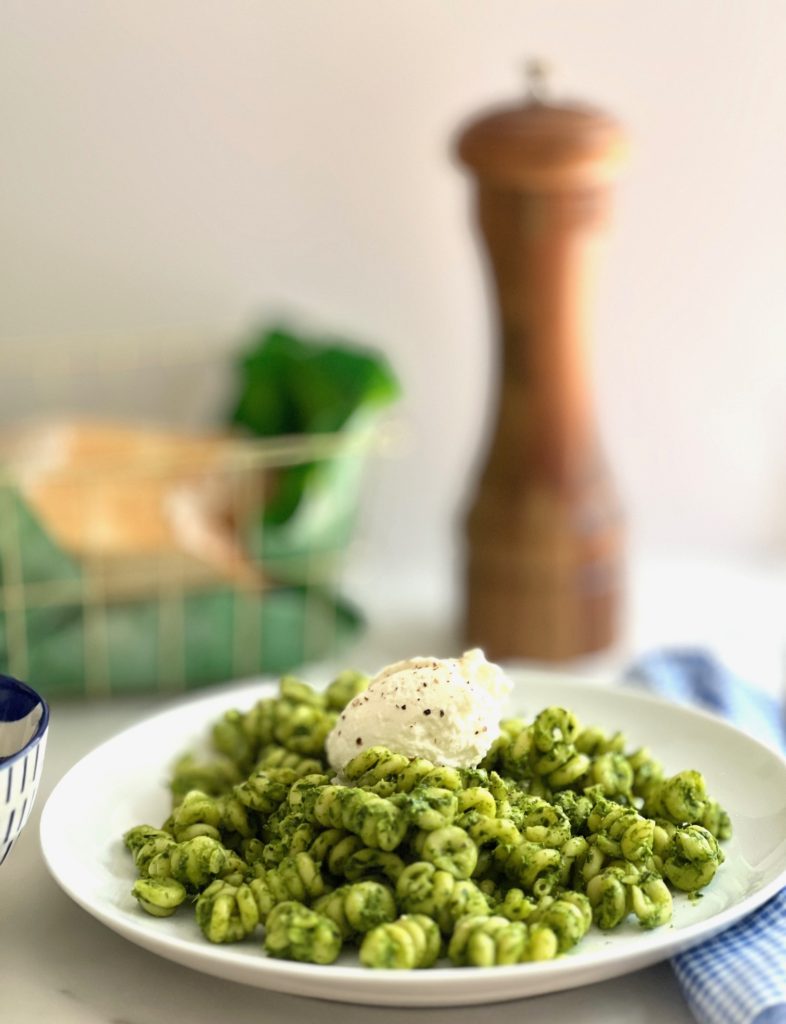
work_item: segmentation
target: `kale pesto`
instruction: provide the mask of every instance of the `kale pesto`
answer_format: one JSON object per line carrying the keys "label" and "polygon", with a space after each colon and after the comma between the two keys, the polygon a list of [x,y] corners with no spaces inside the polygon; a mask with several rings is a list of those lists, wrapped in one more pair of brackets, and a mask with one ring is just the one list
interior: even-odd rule
{"label": "kale pesto", "polygon": [[344,671],[322,693],[290,675],[281,680],[278,697],[262,699],[247,711],[228,710],[212,728],[213,755],[202,760],[187,754],[174,763],[171,812],[159,828],[143,823],[127,830],[124,840],[139,875],[131,890],[142,912],[158,917],[192,913],[196,930],[212,943],[261,942],[268,955],[326,965],[334,962],[343,949],[354,950],[363,966],[384,970],[424,969],[443,956],[459,967],[504,965],[549,959],[571,952],[592,927],[610,931],[630,919],[646,930],[670,924],[675,891],[696,902],[725,860],[720,844],[731,836],[730,816],[708,793],[705,777],[692,768],[668,776],[647,748],[628,749],[623,733],[582,726],[569,708],[547,707],[530,721],[515,717],[501,721],[501,733],[477,768],[452,768],[376,746],[361,750],[335,779],[325,758],[325,740],[348,702],[362,694],[368,678]]}

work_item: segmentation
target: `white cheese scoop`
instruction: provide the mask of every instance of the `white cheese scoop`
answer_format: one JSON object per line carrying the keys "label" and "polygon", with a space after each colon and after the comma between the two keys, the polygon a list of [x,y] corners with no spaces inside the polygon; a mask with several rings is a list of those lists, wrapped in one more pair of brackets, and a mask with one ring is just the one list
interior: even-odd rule
{"label": "white cheese scoop", "polygon": [[487,661],[481,649],[473,649],[457,659],[416,657],[384,667],[372,680],[368,688],[348,704],[325,742],[330,766],[340,775],[346,764],[361,751],[372,746],[382,746],[411,758],[419,756],[438,764],[454,767],[474,767],[480,762],[500,732],[499,721],[512,684],[499,667]]}

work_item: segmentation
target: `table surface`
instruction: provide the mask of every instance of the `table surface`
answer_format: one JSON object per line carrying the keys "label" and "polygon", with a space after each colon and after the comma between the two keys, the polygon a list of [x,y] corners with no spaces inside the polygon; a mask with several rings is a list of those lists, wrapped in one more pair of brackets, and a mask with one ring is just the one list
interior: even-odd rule
{"label": "table surface", "polygon": [[[481,1008],[400,1010],[321,1002],[273,993],[211,978],[153,955],[114,934],[73,903],[50,878],[41,855],[38,836],[39,817],[50,791],[68,768],[103,740],[163,707],[162,698],[136,697],[97,703],[54,703],[43,779],[30,821],[0,872],[0,1016],[5,1024],[32,1024],[48,1018],[63,1024],[166,1024],[180,1020],[203,1024],[221,1019],[240,1024],[285,1020],[293,1024],[318,1019],[353,1024],[395,1021],[465,1024],[480,1019]],[[666,643],[696,642],[712,646],[769,691],[779,693],[786,627],[779,613],[786,605],[786,570],[734,567],[657,560],[641,564],[631,596],[632,615],[619,650],[570,668],[609,679],[632,653]],[[614,980],[556,994],[493,1006],[495,1024],[518,1023],[525,1012],[528,1024],[546,1024],[579,1018],[586,1024],[634,1024],[667,1020],[673,1024],[693,1021],[667,962]],[[407,605],[386,614],[349,657],[355,664],[372,669],[406,654],[457,650],[449,615],[429,616],[425,607],[418,612],[410,591]]]}

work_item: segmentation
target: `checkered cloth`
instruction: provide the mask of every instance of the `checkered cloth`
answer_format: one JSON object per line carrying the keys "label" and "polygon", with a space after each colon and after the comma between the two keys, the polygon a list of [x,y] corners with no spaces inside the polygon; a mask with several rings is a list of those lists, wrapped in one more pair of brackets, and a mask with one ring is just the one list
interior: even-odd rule
{"label": "checkered cloth", "polygon": [[[675,957],[673,968],[692,1012],[700,1024],[786,1024],[786,892],[785,888],[766,904],[733,927],[697,947]],[[782,723],[782,711],[774,700],[750,688],[701,651],[667,651],[646,656],[635,663],[627,674],[627,680],[678,702],[692,704],[725,717],[760,739],[786,750],[786,739]]]}

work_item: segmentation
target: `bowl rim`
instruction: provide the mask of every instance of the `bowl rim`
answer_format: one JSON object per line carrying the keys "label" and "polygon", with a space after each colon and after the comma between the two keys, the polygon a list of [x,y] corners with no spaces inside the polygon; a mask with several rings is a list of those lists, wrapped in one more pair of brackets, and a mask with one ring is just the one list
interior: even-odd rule
{"label": "bowl rim", "polygon": [[42,713],[35,731],[28,741],[17,751],[4,758],[0,757],[0,770],[2,770],[22,757],[38,744],[48,729],[50,711],[48,703],[39,693],[26,683],[11,676],[0,674],[0,687],[22,692],[35,698],[42,708]]}

